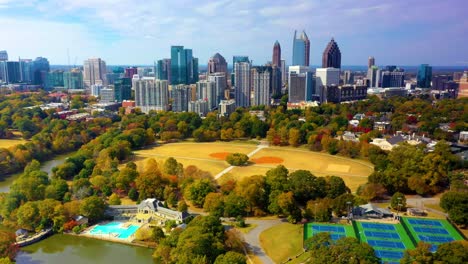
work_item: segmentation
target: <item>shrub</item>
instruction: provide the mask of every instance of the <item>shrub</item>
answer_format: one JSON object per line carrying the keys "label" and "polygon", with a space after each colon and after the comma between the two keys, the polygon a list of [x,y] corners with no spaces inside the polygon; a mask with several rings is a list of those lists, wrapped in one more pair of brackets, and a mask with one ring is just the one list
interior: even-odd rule
{"label": "shrub", "polygon": [[244,165],[248,162],[249,158],[246,154],[240,153],[231,153],[233,154],[229,154],[226,158],[226,160],[230,165],[235,166],[240,166]]}

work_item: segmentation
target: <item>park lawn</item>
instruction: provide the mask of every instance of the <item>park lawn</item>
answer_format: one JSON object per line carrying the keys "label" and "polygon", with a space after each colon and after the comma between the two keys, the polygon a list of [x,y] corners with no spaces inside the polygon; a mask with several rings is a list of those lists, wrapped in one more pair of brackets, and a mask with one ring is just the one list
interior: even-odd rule
{"label": "park lawn", "polygon": [[282,223],[284,224],[277,225],[264,231],[260,235],[260,242],[262,247],[271,259],[276,263],[281,263],[290,258],[294,259],[296,255],[302,253],[303,249],[303,225],[295,225],[288,223]]}
{"label": "park lawn", "polygon": [[26,140],[20,139],[0,139],[0,148],[8,148],[19,144],[23,144],[27,142]]}

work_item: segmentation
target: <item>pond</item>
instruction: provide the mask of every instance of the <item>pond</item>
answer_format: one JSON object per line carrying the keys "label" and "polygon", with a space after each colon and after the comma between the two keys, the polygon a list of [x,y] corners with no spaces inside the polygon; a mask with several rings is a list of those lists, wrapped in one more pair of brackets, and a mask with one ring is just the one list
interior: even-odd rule
{"label": "pond", "polygon": [[49,264],[62,263],[71,264],[94,263],[104,264],[131,263],[153,263],[152,258],[153,249],[131,246],[117,243],[82,237],[68,235],[58,234],[41,241],[32,245],[22,248],[16,259],[16,263],[21,264],[40,264],[45,263]]}

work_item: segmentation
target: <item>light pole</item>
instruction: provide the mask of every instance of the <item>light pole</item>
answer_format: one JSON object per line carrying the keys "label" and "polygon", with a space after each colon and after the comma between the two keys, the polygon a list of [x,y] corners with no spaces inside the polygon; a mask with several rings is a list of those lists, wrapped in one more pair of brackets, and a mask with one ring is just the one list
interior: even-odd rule
{"label": "light pole", "polygon": [[397,197],[398,202],[397,217],[398,221],[399,219],[399,215],[400,209],[402,205],[401,202],[402,198],[401,197]]}
{"label": "light pole", "polygon": [[347,218],[349,222],[350,215],[350,211],[351,201],[347,201],[349,202],[346,202],[348,210]]}
{"label": "light pole", "polygon": [[314,222],[316,222],[316,216],[317,206],[317,202],[315,202],[314,215]]}

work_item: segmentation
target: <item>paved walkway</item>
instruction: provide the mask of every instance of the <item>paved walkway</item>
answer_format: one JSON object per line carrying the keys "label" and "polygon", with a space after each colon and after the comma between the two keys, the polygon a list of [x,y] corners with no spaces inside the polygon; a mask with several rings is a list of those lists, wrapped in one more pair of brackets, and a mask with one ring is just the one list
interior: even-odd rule
{"label": "paved walkway", "polygon": [[[260,150],[268,147],[268,145],[261,144],[257,146],[257,148],[248,154],[247,155],[249,158],[256,154]],[[230,171],[237,166],[229,166],[229,167],[225,169],[216,175],[215,174],[214,179],[218,179],[219,178]]]}
{"label": "paved walkway", "polygon": [[246,222],[248,224],[253,224],[258,225],[248,233],[243,235],[249,251],[261,260],[265,264],[274,264],[270,257],[266,254],[264,250],[262,249],[259,236],[265,230],[274,226],[282,223],[282,219],[266,220],[259,220],[247,219]]}

